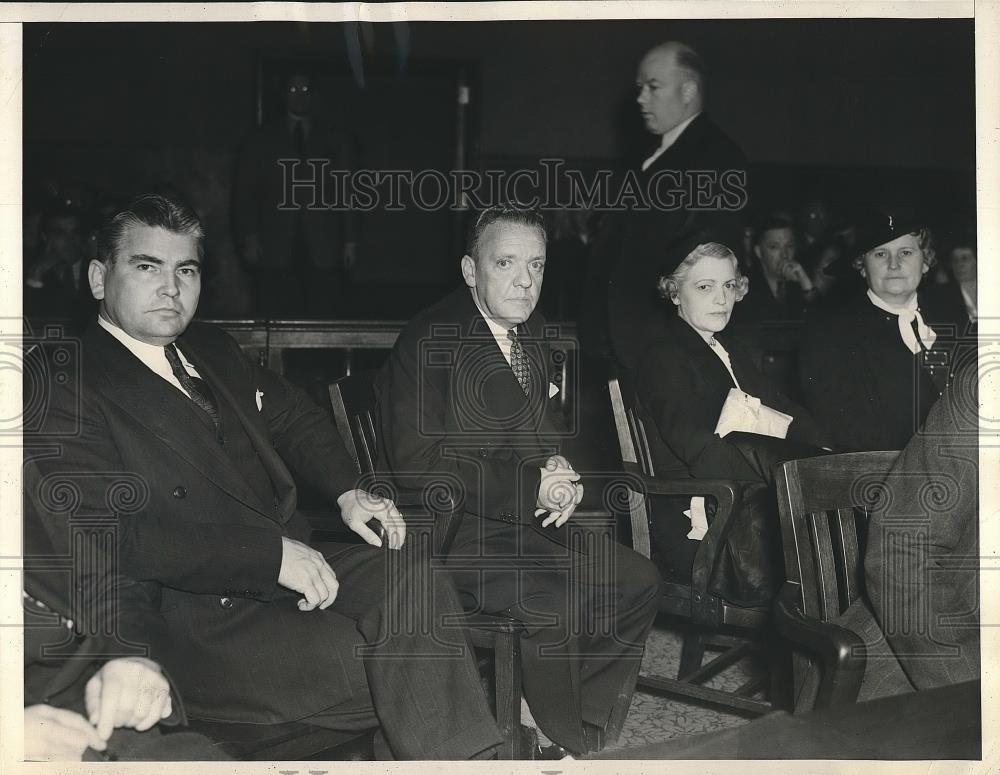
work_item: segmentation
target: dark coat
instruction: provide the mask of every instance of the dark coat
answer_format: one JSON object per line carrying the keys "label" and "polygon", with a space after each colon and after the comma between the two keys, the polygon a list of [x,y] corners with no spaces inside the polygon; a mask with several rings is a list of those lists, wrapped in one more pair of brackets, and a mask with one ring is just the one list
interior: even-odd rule
{"label": "dark coat", "polygon": [[[639,417],[644,420],[656,475],[666,478],[732,479],[755,484],[747,490],[742,508],[727,537],[727,554],[713,572],[712,590],[734,603],[745,605],[767,605],[780,583],[781,563],[772,493],[764,485],[772,485],[772,466],[781,460],[816,455],[827,440],[805,411],[779,392],[723,333],[719,340],[726,349],[741,390],[760,399],[763,404],[794,417],[785,440],[741,431],[721,438],[713,433],[730,389],[736,386],[722,361],[691,326],[675,314],[668,320],[667,337],[653,343],[640,362],[636,375]],[[651,527],[656,559],[665,577],[683,582],[690,578],[697,542],[686,538],[691,524],[682,512],[690,506],[689,496],[660,499]],[[715,505],[710,498],[705,508],[711,518]]]}
{"label": "dark coat", "polygon": [[[125,633],[149,647],[149,656],[168,669],[193,716],[231,721],[276,723],[303,718],[351,698],[345,659],[360,640],[353,621],[338,616],[304,617],[294,604],[299,595],[277,585],[283,535],[307,541],[310,529],[296,509],[296,491],[291,472],[333,499],[353,486],[355,468],[329,418],[298,389],[244,357],[235,341],[217,327],[194,323],[177,342],[221,400],[227,401],[243,426],[274,489],[274,501],[264,503],[203,425],[198,407],[136,359],[122,344],[95,323],[82,338],[79,384],[72,378],[54,390],[45,424],[34,443],[57,436],[62,449],[58,455],[38,458],[37,466],[50,487],[62,481],[79,494],[72,513],[98,517],[90,532],[114,536],[119,567],[117,598],[122,609],[144,611],[144,620]],[[57,551],[68,555],[74,522],[56,502],[42,513]],[[262,411],[257,411],[255,392],[262,391]],[[53,504],[52,497],[40,497],[42,504]]]}
{"label": "dark coat", "polygon": [[402,331],[376,384],[380,415],[382,467],[392,473],[401,489],[416,491],[442,483],[457,490],[467,515],[512,524],[530,525],[548,539],[558,532],[539,528],[534,512],[540,477],[539,469],[550,455],[560,452],[565,435],[554,401],[549,399],[551,353],[545,321],[537,311],[517,329],[531,372],[532,391],[528,401],[468,290],[464,285],[433,306],[415,316]]}
{"label": "dark coat", "polygon": [[801,286],[795,283],[786,283],[784,298],[779,299],[774,296],[755,255],[754,264],[747,274],[749,285],[748,293],[735,305],[730,325],[737,325],[768,321],[801,320],[805,312],[807,304],[801,290]]}
{"label": "dark coat", "polygon": [[[653,205],[650,209],[632,208],[624,212],[612,214],[595,252],[599,270],[606,272],[607,323],[612,351],[618,362],[626,368],[634,368],[649,343],[663,335],[667,319],[666,310],[655,286],[668,260],[676,261],[701,242],[718,241],[735,250],[741,243],[739,208],[747,202],[737,186],[730,185],[723,201],[704,209],[694,209],[684,199],[676,209],[668,210]],[[687,180],[689,172],[702,171],[719,174],[733,170],[745,177],[747,164],[743,151],[704,113],[693,120],[676,141],[644,172],[636,173],[642,186],[673,170]],[[670,188],[669,179],[661,177],[661,189]],[[722,192],[720,184],[709,188],[714,195]]]}
{"label": "dark coat", "polygon": [[233,219],[238,242],[242,243],[248,235],[256,235],[260,241],[262,267],[287,268],[292,264],[296,219],[301,219],[302,235],[310,266],[321,268],[339,267],[343,259],[344,244],[355,239],[354,226],[344,202],[336,202],[336,179],[330,173],[337,170],[351,172],[353,161],[349,139],[344,133],[327,129],[315,120],[305,140],[306,160],[315,160],[316,164],[300,163],[294,167],[294,180],[299,181],[316,181],[314,185],[302,185],[292,195],[300,207],[281,206],[289,192],[284,176],[293,176],[292,166],[288,166],[288,173],[277,161],[296,159],[293,135],[283,119],[255,129],[248,135],[239,154],[233,189]]}
{"label": "dark coat", "polygon": [[[38,505],[33,495],[38,494],[39,472],[36,463],[29,457],[23,468],[24,510],[23,530],[24,562],[24,706],[45,704],[86,715],[85,692],[87,683],[106,661],[117,656],[142,656],[142,650],[124,649],[105,632],[87,633],[81,623],[70,618],[73,597],[71,558],[57,554],[38,514]],[[167,673],[166,678],[171,684],[171,714],[151,729],[141,733],[129,728],[116,728],[108,741],[108,748],[101,753],[89,749],[84,752],[83,761],[120,760],[222,760],[230,758],[204,736],[188,732],[161,735],[160,726],[175,726],[186,723],[186,716],[178,693]],[[129,616],[131,612],[122,612],[120,619]]]}
{"label": "dark coat", "polygon": [[[800,356],[800,366],[805,406],[833,438],[836,451],[889,450],[903,448],[926,417],[931,406],[940,394],[948,371],[943,367],[937,377],[921,366],[922,356],[912,354],[900,340],[897,317],[878,308],[862,293],[840,307],[820,311],[808,318]],[[947,363],[947,331],[925,316],[925,320],[939,334],[932,354]]]}
{"label": "dark coat", "polygon": [[930,411],[919,433],[906,445],[884,483],[891,495],[885,508],[873,511],[870,517],[864,562],[867,594],[881,628],[911,683],[919,690],[968,681],[980,677],[980,648],[978,574],[979,436],[977,359],[969,357],[955,373],[951,384]]}
{"label": "dark coat", "polygon": [[[760,478],[757,470],[736,445],[715,435],[714,431],[729,390],[735,386],[723,363],[693,328],[675,314],[667,322],[667,337],[652,344],[640,362],[635,376],[640,413],[654,423],[647,431],[657,475],[669,478],[717,478],[756,480]],[[787,398],[766,379],[746,356],[733,346],[723,332],[718,338],[726,348],[735,374],[743,391],[757,397],[765,404],[794,418],[787,435],[788,440],[818,447],[827,444],[827,437],[806,411]]]}
{"label": "dark coat", "polygon": [[[590,534],[573,518],[561,527],[541,527],[542,520],[534,515],[542,465],[557,452],[575,460],[549,388],[558,331],[535,312],[517,329],[532,375],[527,398],[467,287],[462,287],[412,319],[401,333],[376,384],[380,415],[380,466],[389,471],[402,491],[427,491],[431,502],[441,502],[441,487],[451,491],[465,511],[446,565],[468,604],[489,611],[503,611],[525,623],[521,668],[523,690],[537,721],[553,740],[575,751],[584,750],[583,720],[604,727],[614,707],[632,695],[641,649],[655,613],[659,579],[650,562],[617,543]],[[578,622],[594,623],[593,635],[579,630]],[[595,603],[604,595],[614,595],[615,606]],[[609,620],[598,625],[594,616],[604,616]]]}

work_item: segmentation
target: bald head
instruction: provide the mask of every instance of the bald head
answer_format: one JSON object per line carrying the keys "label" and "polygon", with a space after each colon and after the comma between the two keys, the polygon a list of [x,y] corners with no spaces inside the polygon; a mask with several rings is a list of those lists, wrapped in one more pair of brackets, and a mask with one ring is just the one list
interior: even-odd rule
{"label": "bald head", "polygon": [[637,74],[637,100],[647,129],[653,134],[662,135],[701,111],[703,104],[704,82],[704,68],[700,55],[691,47],[684,43],[670,41],[661,44],[648,51],[640,63]]}

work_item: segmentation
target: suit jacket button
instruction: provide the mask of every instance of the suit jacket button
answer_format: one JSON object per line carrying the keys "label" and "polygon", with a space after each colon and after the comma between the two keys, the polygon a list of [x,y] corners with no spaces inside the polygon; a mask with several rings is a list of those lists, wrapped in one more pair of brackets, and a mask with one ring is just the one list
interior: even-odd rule
{"label": "suit jacket button", "polygon": [[479,456],[482,458],[487,458],[488,454],[487,450],[484,448],[480,448],[478,451]]}
{"label": "suit jacket button", "polygon": [[176,486],[172,492],[173,497],[180,499],[186,498],[187,493],[186,487],[181,486]]}
{"label": "suit jacket button", "polygon": [[232,608],[233,602],[230,597],[221,597],[219,600],[219,605],[224,609],[228,609]]}

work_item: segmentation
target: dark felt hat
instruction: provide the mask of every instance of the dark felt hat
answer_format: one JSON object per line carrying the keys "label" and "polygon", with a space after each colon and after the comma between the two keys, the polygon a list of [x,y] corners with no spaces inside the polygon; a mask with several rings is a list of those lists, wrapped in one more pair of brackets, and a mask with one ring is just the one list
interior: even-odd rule
{"label": "dark felt hat", "polygon": [[665,253],[658,266],[658,277],[668,276],[674,273],[691,252],[700,245],[711,242],[722,244],[737,256],[737,252],[732,247],[737,244],[729,232],[716,229],[702,228],[673,243]]}
{"label": "dark felt hat", "polygon": [[839,276],[849,272],[855,260],[876,247],[890,242],[904,235],[915,233],[926,227],[926,223],[915,209],[906,207],[885,207],[861,213],[855,221],[856,238],[853,246],[843,254],[842,258],[829,265],[824,271],[828,275]]}

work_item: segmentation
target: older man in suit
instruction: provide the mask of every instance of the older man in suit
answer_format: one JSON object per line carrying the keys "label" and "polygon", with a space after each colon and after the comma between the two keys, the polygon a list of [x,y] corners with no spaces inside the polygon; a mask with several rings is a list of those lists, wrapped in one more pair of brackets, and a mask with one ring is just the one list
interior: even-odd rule
{"label": "older man in suit", "polygon": [[564,453],[568,438],[551,400],[555,389],[549,378],[551,337],[556,335],[535,310],[543,278],[546,249],[545,229],[537,211],[501,205],[484,211],[475,223],[461,267],[465,285],[417,316],[403,330],[377,382],[383,461],[401,490],[446,489],[464,514],[446,564],[468,606],[488,611],[509,613],[528,625],[523,647],[523,685],[527,704],[521,720],[572,753],[586,750],[583,722],[605,729],[614,710],[631,696],[643,644],[655,612],[659,581],[655,568],[641,556],[607,539],[589,543],[566,525],[583,495],[580,479]]}
{"label": "older man in suit", "polygon": [[[215,327],[191,322],[200,294],[202,230],[195,214],[174,199],[144,195],[111,218],[100,233],[88,280],[101,308],[97,322],[83,335],[80,385],[56,384],[41,438],[59,442],[58,454],[37,458],[44,480],[72,471],[79,496],[71,512],[49,497],[44,515],[57,549],[96,544],[109,552],[80,579],[86,604],[96,601],[113,569],[118,608],[145,614],[142,623],[121,633],[120,641],[140,642],[171,673],[193,718],[261,724],[300,720],[347,731],[379,725],[396,758],[468,758],[482,753],[500,741],[477,672],[460,632],[443,630],[442,620],[459,609],[453,591],[445,583],[428,584],[427,559],[413,540],[405,544],[405,527],[393,504],[354,489],[354,468],[327,414],[286,381],[246,359],[233,339]],[[390,552],[343,542],[325,545],[322,553],[308,544],[310,529],[296,507],[295,475],[337,502],[345,523],[375,546],[382,542],[365,524],[373,516],[384,524]],[[127,498],[110,483],[124,474],[133,484]]]}
{"label": "older man in suit", "polygon": [[746,159],[741,149],[704,113],[705,66],[698,52],[687,44],[671,41],[654,47],[643,57],[637,72],[637,100],[646,129],[659,140],[635,174],[640,185],[647,190],[675,190],[678,197],[650,197],[650,205],[612,214],[594,252],[598,276],[605,280],[598,297],[606,302],[608,336],[612,353],[619,366],[632,370],[650,342],[665,334],[666,315],[656,287],[662,263],[686,239],[694,243],[719,242],[733,249],[740,243],[740,210],[746,203]]}

